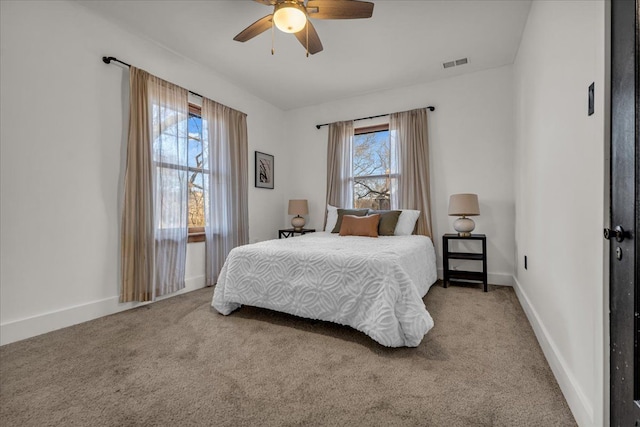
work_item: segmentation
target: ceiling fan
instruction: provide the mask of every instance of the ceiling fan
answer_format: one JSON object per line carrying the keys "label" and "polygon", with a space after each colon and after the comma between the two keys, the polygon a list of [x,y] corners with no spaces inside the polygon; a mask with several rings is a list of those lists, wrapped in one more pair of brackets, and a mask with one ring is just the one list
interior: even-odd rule
{"label": "ceiling fan", "polygon": [[[293,33],[300,42],[307,50],[307,55],[317,53],[323,50],[323,46],[315,29],[309,18],[318,19],[353,19],[368,18],[372,16],[374,4],[370,2],[354,0],[253,0],[259,3],[274,7],[274,12],[256,21],[233,38],[237,41],[246,42],[274,26],[286,33]],[[272,45],[272,55],[274,50]]]}

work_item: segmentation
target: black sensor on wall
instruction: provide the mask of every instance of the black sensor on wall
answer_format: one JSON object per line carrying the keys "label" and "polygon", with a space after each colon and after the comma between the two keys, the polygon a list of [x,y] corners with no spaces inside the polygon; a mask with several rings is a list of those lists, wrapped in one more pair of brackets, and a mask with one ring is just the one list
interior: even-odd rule
{"label": "black sensor on wall", "polygon": [[594,83],[592,82],[593,83],[589,86],[588,93],[588,114],[589,116],[594,114]]}

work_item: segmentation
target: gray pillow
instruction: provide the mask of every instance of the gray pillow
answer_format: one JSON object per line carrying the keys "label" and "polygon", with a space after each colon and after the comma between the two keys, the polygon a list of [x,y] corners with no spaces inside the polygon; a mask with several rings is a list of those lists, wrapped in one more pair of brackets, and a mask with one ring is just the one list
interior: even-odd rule
{"label": "gray pillow", "polygon": [[397,210],[373,210],[369,209],[368,213],[369,215],[376,214],[380,214],[380,219],[378,229],[378,234],[381,236],[394,236],[396,226],[400,217],[401,211]]}
{"label": "gray pillow", "polygon": [[337,211],[338,215],[336,224],[331,233],[339,233],[342,223],[342,219],[344,215],[366,216],[368,212],[368,209],[338,209]]}

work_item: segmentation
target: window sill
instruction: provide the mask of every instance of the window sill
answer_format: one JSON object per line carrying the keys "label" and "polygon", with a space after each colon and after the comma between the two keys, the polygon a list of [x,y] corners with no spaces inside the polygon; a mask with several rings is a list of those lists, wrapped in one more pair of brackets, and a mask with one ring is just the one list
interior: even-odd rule
{"label": "window sill", "polygon": [[189,229],[188,242],[189,243],[204,242],[206,239],[206,234],[204,228],[205,227],[193,227]]}
{"label": "window sill", "polygon": [[206,235],[203,233],[199,233],[195,234],[190,234],[188,237],[188,243],[204,242],[206,239]]}

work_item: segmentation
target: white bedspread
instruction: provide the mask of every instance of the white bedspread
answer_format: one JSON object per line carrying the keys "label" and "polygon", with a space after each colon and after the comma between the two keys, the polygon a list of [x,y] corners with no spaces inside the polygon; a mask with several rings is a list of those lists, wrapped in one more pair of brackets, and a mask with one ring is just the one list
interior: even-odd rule
{"label": "white bedspread", "polygon": [[433,320],[424,305],[422,298],[437,279],[435,253],[431,240],[423,236],[394,236],[374,238],[347,236],[320,232],[287,239],[273,240],[237,247],[230,252],[221,271],[211,305],[222,314],[228,315],[243,304],[271,309],[307,318],[326,320],[349,326],[365,333],[381,344],[389,347],[418,346],[424,336],[433,326]]}

